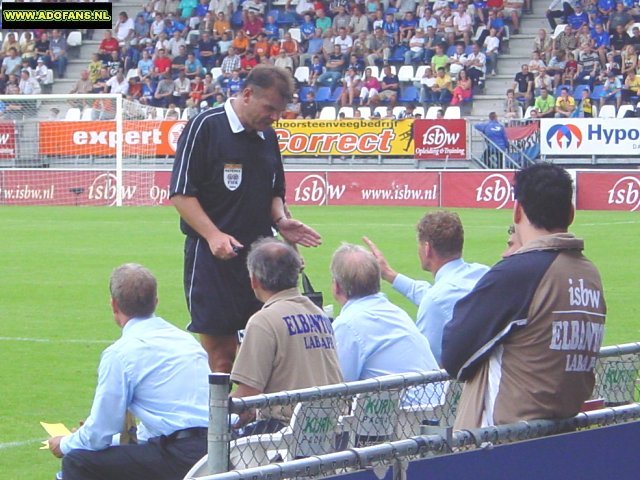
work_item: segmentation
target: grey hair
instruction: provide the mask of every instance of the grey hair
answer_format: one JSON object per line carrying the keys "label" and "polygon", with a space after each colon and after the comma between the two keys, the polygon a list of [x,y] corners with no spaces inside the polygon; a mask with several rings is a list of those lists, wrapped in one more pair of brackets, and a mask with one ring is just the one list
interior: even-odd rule
{"label": "grey hair", "polygon": [[348,299],[364,297],[380,292],[380,280],[381,274],[379,265],[373,254],[362,247],[357,245],[345,243],[334,252],[331,264],[331,271],[333,278],[344,293]]}
{"label": "grey hair", "polygon": [[133,263],[128,263],[120,266],[113,270],[110,279],[109,285],[111,296],[116,302],[120,310],[125,314],[131,318],[136,317],[146,318],[151,316],[155,310],[157,302],[157,281],[151,272],[141,265]]}
{"label": "grey hair", "polygon": [[302,265],[300,257],[297,251],[289,245],[281,241],[271,237],[267,237],[258,240],[251,245],[251,249],[247,258],[247,267],[250,275],[257,279],[265,290],[272,292],[277,292],[296,287],[301,269]]}
{"label": "grey hair", "polygon": [[260,64],[253,68],[247,76],[245,81],[244,88],[252,87],[266,90],[274,87],[283,100],[289,101],[291,99],[295,89],[292,75],[285,69],[272,65]]}

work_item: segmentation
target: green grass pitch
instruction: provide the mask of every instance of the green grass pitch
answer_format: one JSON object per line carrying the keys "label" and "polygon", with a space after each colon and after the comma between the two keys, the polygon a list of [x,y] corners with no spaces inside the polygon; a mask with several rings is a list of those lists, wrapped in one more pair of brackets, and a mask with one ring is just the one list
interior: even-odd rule
{"label": "green grass pitch", "polygon": [[[182,236],[179,231],[177,213],[171,208],[153,208],[1,207],[0,214],[3,235],[0,251],[0,348],[2,353],[0,367],[0,470],[2,479],[51,479],[60,464],[48,451],[38,451],[39,443],[45,436],[38,421],[59,422],[72,426],[87,415],[91,404],[100,352],[120,335],[110,313],[107,284],[111,268],[125,262],[139,262],[150,268],[159,279],[159,314],[183,328],[188,322],[182,287]],[[324,243],[320,248],[303,251],[309,275],[316,289],[324,292],[326,304],[332,302],[328,267],[332,251],[343,241],[358,242],[364,234],[377,243],[397,270],[417,278],[432,279],[430,274],[420,271],[416,254],[415,225],[426,209],[409,207],[293,207],[294,215],[323,233]],[[609,312],[605,344],[640,341],[637,293],[640,286],[638,271],[640,264],[637,241],[640,236],[640,218],[637,212],[578,212],[572,231],[586,239],[586,253],[599,267],[603,276]],[[459,210],[466,232],[465,260],[492,264],[496,262],[504,248],[511,211]],[[384,284],[384,292],[415,316],[416,308]]]}

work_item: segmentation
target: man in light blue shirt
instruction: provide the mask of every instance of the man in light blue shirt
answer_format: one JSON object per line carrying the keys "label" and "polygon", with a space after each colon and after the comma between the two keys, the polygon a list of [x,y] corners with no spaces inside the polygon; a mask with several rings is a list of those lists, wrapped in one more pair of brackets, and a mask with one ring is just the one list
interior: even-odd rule
{"label": "man in light blue shirt", "polygon": [[420,333],[409,315],[400,308],[390,302],[384,294],[380,292],[380,268],[376,259],[372,254],[360,246],[345,244],[335,251],[331,264],[333,296],[342,306],[340,314],[333,323],[339,360],[344,379],[348,382],[397,373],[422,372],[439,369],[428,342]]}
{"label": "man in light blue shirt", "polygon": [[454,307],[458,300],[468,294],[483,275],[489,270],[487,266],[475,263],[466,263],[462,258],[464,231],[459,217],[456,213],[445,211],[428,212],[417,225],[418,239],[418,253],[423,270],[431,272],[434,276],[434,283],[414,280],[393,270],[382,253],[371,240],[365,237],[364,241],[372,251],[380,266],[382,278],[391,283],[394,288],[418,306],[416,326],[428,340],[436,360],[440,365],[442,335],[445,324],[451,320]]}
{"label": "man in light blue shirt", "polygon": [[[88,480],[110,478],[121,480],[181,479],[193,465],[207,452],[208,380],[209,368],[206,354],[197,341],[188,333],[177,328],[154,314],[157,303],[157,286],[155,278],[146,268],[135,264],[124,264],[113,271],[110,284],[112,310],[115,321],[122,329],[122,337],[103,352],[98,371],[98,382],[90,415],[83,425],[71,435],[54,437],[49,440],[49,448],[55,456],[62,458],[62,473],[64,480]],[[128,409],[141,421],[137,444],[115,445],[112,437],[122,430]]]}

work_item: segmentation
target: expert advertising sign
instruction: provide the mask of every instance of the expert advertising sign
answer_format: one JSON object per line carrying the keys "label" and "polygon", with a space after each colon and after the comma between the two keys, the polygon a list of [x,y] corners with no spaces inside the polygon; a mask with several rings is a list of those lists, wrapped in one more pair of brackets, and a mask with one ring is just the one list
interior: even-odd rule
{"label": "expert advertising sign", "polygon": [[559,156],[582,155],[616,155],[627,156],[640,154],[640,120],[636,118],[615,119],[585,118],[577,118],[573,119],[541,119],[541,154]]}

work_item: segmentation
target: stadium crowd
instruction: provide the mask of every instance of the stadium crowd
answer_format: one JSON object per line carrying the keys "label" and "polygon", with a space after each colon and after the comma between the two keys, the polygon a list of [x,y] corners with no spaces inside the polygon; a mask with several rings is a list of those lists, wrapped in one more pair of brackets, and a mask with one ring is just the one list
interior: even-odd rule
{"label": "stadium crowd", "polygon": [[[531,8],[527,0],[426,1],[406,0],[328,1],[289,0],[282,8],[269,10],[262,0],[165,1],[150,0],[133,19],[121,11],[112,31],[105,31],[95,54],[69,93],[121,93],[136,103],[168,109],[167,118],[189,118],[203,109],[219,105],[239,91],[248,72],[258,63],[270,63],[289,69],[296,82],[297,92],[284,114],[284,118],[317,118],[323,106],[368,108],[347,110],[346,116],[381,115],[373,106],[457,106],[472,101],[474,93],[482,90],[487,75],[496,75],[500,53],[509,34],[519,32],[522,14]],[[593,0],[570,3],[553,0],[546,14],[551,30],[541,28],[533,43],[531,58],[514,76],[512,87],[507,91],[503,114],[507,118],[594,116],[594,107],[635,103],[640,95],[640,78],[636,77],[640,30],[633,22],[640,19],[640,11],[633,1]],[[56,78],[64,78],[69,57],[64,30],[7,33],[1,47],[0,93],[12,94],[39,93]],[[406,114],[406,108],[389,111],[388,117]]]}

